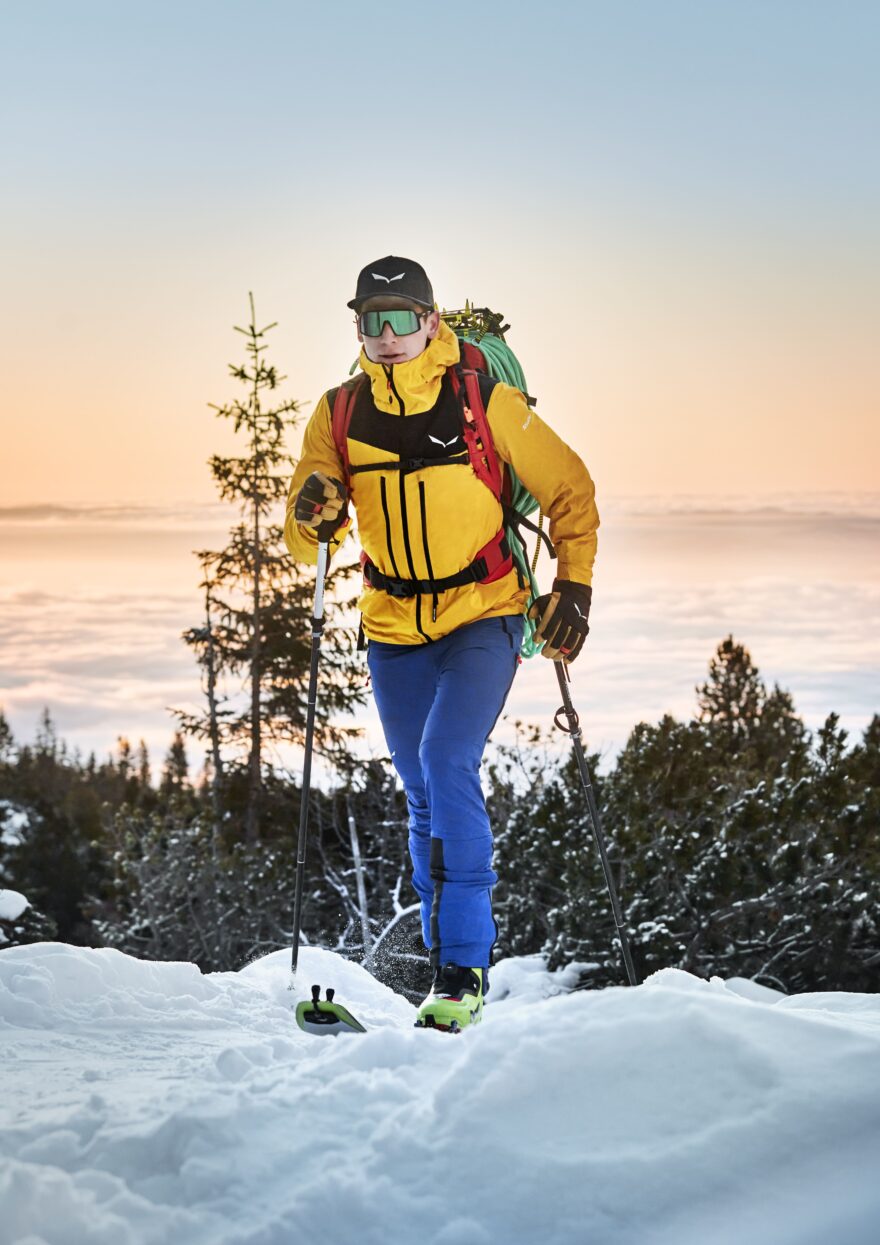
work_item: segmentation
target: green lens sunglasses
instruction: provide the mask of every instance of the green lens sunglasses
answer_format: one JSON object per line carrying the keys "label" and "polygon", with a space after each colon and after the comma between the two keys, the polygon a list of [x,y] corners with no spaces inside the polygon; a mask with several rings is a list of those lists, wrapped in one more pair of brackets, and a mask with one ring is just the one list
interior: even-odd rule
{"label": "green lens sunglasses", "polygon": [[363,312],[358,316],[358,326],[362,335],[368,337],[378,337],[382,335],[384,323],[389,324],[395,336],[407,336],[419,330],[421,318],[429,313],[425,312],[420,314],[411,309],[382,309]]}

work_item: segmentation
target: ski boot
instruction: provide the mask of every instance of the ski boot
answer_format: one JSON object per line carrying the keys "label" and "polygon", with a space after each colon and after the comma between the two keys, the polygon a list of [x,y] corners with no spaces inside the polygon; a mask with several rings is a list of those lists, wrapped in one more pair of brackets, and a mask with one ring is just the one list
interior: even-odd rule
{"label": "ski boot", "polygon": [[431,991],[419,1008],[415,1027],[432,1028],[450,1032],[460,1032],[464,1027],[478,1023],[482,1016],[484,989],[488,989],[487,969],[462,967],[452,963],[447,963],[435,969]]}

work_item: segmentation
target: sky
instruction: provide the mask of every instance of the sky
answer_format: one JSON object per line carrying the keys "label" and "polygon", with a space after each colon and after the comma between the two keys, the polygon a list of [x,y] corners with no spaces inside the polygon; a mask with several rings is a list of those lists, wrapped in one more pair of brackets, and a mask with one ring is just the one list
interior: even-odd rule
{"label": "sky", "polygon": [[[167,709],[198,696],[196,670],[178,635],[200,612],[193,548],[215,547],[235,515],[204,511],[216,499],[207,458],[237,450],[231,430],[211,409],[244,394],[228,367],[241,362],[251,292],[259,327],[273,323],[268,358],[286,377],[279,395],[300,400],[304,419],[323,392],[345,377],[358,351],[347,302],[361,266],[390,252],[424,263],[442,307],[484,303],[503,313],[541,414],[581,453],[596,483],[601,522],[590,645],[579,668],[590,740],[610,760],[636,721],[690,712],[710,654],[728,632],[749,646],[768,683],[780,680],[814,728],[833,709],[857,733],[876,710],[879,684],[877,530],[880,489],[880,160],[880,8],[871,2],[571,3],[441,6],[158,0],[142,5],[94,0],[33,0],[0,6],[0,424],[0,700],[19,738],[30,738],[45,704],[72,745],[106,754],[121,732],[164,749],[173,723]],[[534,664],[518,678],[510,714],[552,716],[553,686]],[[364,717],[372,747],[382,748],[372,709]]]}
{"label": "sky", "polygon": [[209,455],[232,446],[210,407],[236,395],[227,364],[240,361],[251,291],[261,326],[275,321],[270,356],[305,411],[346,374],[357,352],[347,301],[360,266],[389,252],[424,262],[443,307],[474,300],[502,310],[541,413],[582,453],[602,495],[858,492],[877,488],[880,292],[880,163],[878,159],[880,11],[873,3],[569,3],[433,6],[157,0],[148,5],[34,0],[0,9],[0,134],[4,187],[0,205],[0,413],[3,423],[0,504],[210,501]]}

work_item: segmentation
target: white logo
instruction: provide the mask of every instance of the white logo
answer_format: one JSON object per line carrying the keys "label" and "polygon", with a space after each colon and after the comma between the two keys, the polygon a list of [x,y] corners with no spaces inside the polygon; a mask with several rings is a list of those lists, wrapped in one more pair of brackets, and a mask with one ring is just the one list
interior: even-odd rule
{"label": "white logo", "polygon": [[449,447],[459,440],[458,434],[448,441],[444,441],[428,433],[428,439],[445,448]]}
{"label": "white logo", "polygon": [[403,272],[393,277],[387,277],[381,274],[373,273],[370,274],[377,280],[384,280],[388,283],[402,279],[406,274]]}
{"label": "white logo", "polygon": [[530,410],[527,419],[522,426],[523,430],[527,430],[532,418],[532,413]]}
{"label": "white logo", "polygon": [[577,604],[575,602],[574,607],[579,617],[586,618],[586,617],[582,612]]}

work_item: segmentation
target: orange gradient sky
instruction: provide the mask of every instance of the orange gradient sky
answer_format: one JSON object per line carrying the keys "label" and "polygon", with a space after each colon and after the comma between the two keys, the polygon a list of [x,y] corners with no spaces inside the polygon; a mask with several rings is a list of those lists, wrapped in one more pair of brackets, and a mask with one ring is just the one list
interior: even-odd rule
{"label": "orange gradient sky", "polygon": [[[323,16],[297,4],[256,3],[253,30],[235,3],[151,4],[149,12],[98,2],[82,7],[47,2],[3,17],[6,191],[0,204],[3,246],[0,503],[207,500],[213,495],[205,460],[233,443],[208,406],[235,395],[226,364],[244,359],[240,335],[252,289],[261,325],[277,319],[270,358],[289,378],[282,392],[310,404],[345,375],[357,351],[346,300],[360,265],[389,251],[421,259],[446,307],[471,299],[503,311],[540,410],[583,455],[602,494],[725,494],[870,490],[880,486],[880,245],[878,175],[870,135],[880,93],[871,66],[878,25],[872,6],[757,5],[722,6],[637,4],[609,13],[600,5],[511,6],[504,25],[475,10],[470,36],[504,53],[482,59],[480,84],[434,33],[451,18],[393,3],[383,9],[386,30],[368,29],[358,5],[342,3]],[[472,126],[483,154],[472,157],[457,135],[478,98],[494,102]],[[419,67],[436,94],[397,84],[391,66]],[[362,87],[366,66],[385,65],[379,88]]]}

